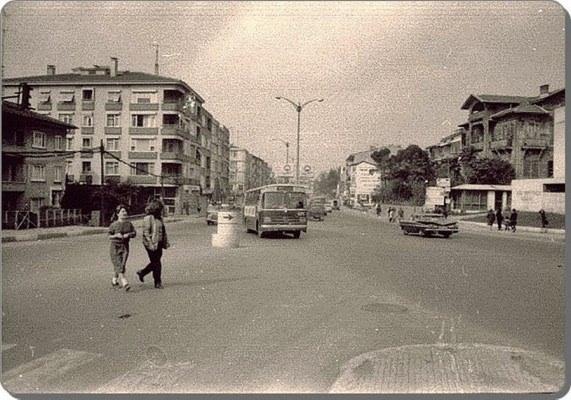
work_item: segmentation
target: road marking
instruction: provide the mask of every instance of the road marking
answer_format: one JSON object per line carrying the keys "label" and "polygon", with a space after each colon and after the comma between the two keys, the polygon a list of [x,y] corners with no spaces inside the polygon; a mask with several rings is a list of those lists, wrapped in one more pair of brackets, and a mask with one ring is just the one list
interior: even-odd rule
{"label": "road marking", "polygon": [[[166,363],[162,365],[158,365],[150,361],[146,361],[135,369],[110,381],[95,391],[95,393],[169,393],[185,392],[188,388],[181,384],[181,379],[190,371],[195,367],[191,362],[173,363]],[[185,382],[189,383],[187,379]]]}
{"label": "road marking", "polygon": [[21,393],[41,392],[45,391],[47,385],[53,384],[65,374],[70,371],[83,365],[89,363],[102,355],[81,351],[66,349],[61,349],[21,365],[2,374],[2,380],[4,388],[10,392]]}

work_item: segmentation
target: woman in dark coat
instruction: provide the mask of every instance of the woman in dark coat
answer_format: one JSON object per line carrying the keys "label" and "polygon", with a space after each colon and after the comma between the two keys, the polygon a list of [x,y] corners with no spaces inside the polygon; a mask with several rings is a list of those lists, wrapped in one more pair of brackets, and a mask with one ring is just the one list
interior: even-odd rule
{"label": "woman in dark coat", "polygon": [[502,213],[501,208],[498,208],[496,211],[496,219],[498,227],[498,231],[501,231],[502,227],[503,216]]}
{"label": "woman in dark coat", "polygon": [[162,268],[161,260],[163,249],[170,247],[164,223],[162,219],[163,207],[162,203],[157,200],[152,200],[145,210],[147,214],[144,218],[143,223],[143,243],[148,254],[150,262],[143,270],[136,271],[140,281],[144,283],[144,276],[151,272],[153,275],[155,288],[163,289],[161,276]]}
{"label": "woman in dark coat", "polygon": [[488,212],[487,217],[487,222],[490,228],[490,232],[493,229],[493,225],[495,221],[495,215],[493,210],[491,208]]}
{"label": "woman in dark coat", "polygon": [[547,232],[547,228],[548,222],[545,211],[542,208],[539,212],[541,220],[541,222],[542,232],[545,233]]}

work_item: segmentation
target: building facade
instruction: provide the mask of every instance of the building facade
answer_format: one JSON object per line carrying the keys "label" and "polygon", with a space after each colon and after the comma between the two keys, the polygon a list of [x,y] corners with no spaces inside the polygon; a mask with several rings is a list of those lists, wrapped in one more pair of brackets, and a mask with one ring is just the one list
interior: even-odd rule
{"label": "building facade", "polygon": [[230,146],[229,186],[233,196],[238,203],[242,202],[244,192],[250,189],[266,185],[273,183],[273,175],[272,170],[266,162],[260,158],[248,152],[248,150],[234,146]]}
{"label": "building facade", "polygon": [[[203,106],[204,99],[183,81],[161,76],[139,72],[119,71],[117,59],[112,59],[112,66],[79,67],[66,74],[55,74],[55,66],[48,66],[47,75],[7,79],[2,84],[7,95],[15,91],[20,83],[25,82],[32,87],[31,105],[40,114],[80,126],[79,132],[67,134],[65,147],[69,150],[93,149],[102,147],[111,154],[106,154],[102,171],[98,154],[78,154],[67,162],[66,173],[70,182],[99,184],[111,181],[128,183],[145,187],[150,196],[161,196],[169,213],[190,213],[198,207],[201,197],[214,195],[214,182],[224,182],[228,174],[227,170],[228,162],[220,159],[229,153],[228,130],[220,126]],[[214,146],[215,162],[211,159]]]}
{"label": "building facade", "polygon": [[66,135],[77,128],[72,125],[31,111],[10,102],[2,102],[2,211],[26,210],[36,213],[44,206],[58,207],[65,188],[65,176],[66,160],[65,145]]}
{"label": "building facade", "polygon": [[454,172],[454,164],[458,159],[462,150],[462,129],[457,129],[454,133],[441,139],[440,142],[434,145],[427,147],[427,150],[431,159],[434,163],[437,178],[453,178]]}

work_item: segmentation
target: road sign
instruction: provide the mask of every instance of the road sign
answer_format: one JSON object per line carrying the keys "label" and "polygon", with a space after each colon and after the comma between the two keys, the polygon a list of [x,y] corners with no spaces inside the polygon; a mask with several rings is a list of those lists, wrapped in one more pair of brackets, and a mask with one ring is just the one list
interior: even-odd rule
{"label": "road sign", "polygon": [[285,166],[284,164],[283,170],[286,172],[290,172],[291,170],[291,166],[287,164]]}
{"label": "road sign", "polygon": [[304,167],[304,171],[306,172],[310,172],[311,170],[311,166],[309,165],[305,165]]}

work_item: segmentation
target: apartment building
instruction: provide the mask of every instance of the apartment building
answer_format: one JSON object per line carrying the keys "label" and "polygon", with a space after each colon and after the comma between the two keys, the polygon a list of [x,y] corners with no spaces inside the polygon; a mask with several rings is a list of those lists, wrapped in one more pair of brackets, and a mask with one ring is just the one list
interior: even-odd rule
{"label": "apartment building", "polygon": [[76,129],[74,125],[30,111],[14,103],[2,101],[2,211],[24,210],[36,213],[44,206],[53,206],[58,207],[65,187],[65,178],[66,156],[62,153],[65,149],[65,141],[66,135]]}
{"label": "apartment building", "polygon": [[457,129],[454,133],[441,139],[437,144],[427,147],[427,150],[431,159],[434,163],[436,173],[438,178],[452,178],[453,172],[452,168],[453,166],[453,162],[457,160],[462,150],[462,129]]}
{"label": "apartment building", "polygon": [[243,198],[243,193],[250,189],[273,183],[272,176],[273,178],[272,170],[264,160],[248,152],[248,150],[231,145],[230,150],[229,185],[232,194],[239,203]]}
{"label": "apartment building", "polygon": [[553,176],[553,111],[564,99],[564,90],[562,89],[550,93],[548,85],[542,85],[538,96],[531,97],[486,95],[470,95],[461,108],[469,112],[468,121],[459,126],[462,130],[462,146],[471,146],[483,156],[490,157],[496,156],[511,163],[515,171],[516,179],[545,178]]}
{"label": "apartment building", "polygon": [[[111,66],[77,67],[70,73],[56,74],[55,66],[48,66],[46,75],[6,79],[3,83],[5,94],[16,91],[20,83],[25,82],[33,88],[31,100],[32,106],[39,113],[80,127],[79,132],[67,134],[66,145],[67,150],[94,149],[99,148],[101,143],[110,154],[106,154],[102,172],[98,152],[78,154],[67,162],[66,172],[69,182],[78,182],[88,184],[101,184],[104,176],[105,181],[124,182],[144,187],[151,196],[161,196],[169,213],[187,213],[198,208],[200,197],[212,196],[213,182],[228,173],[223,171],[212,172],[211,147],[212,126],[217,123],[210,113],[203,107],[204,99],[183,81],[166,77],[141,72],[119,71],[117,59],[112,58]],[[118,158],[133,166],[122,163]]]}

